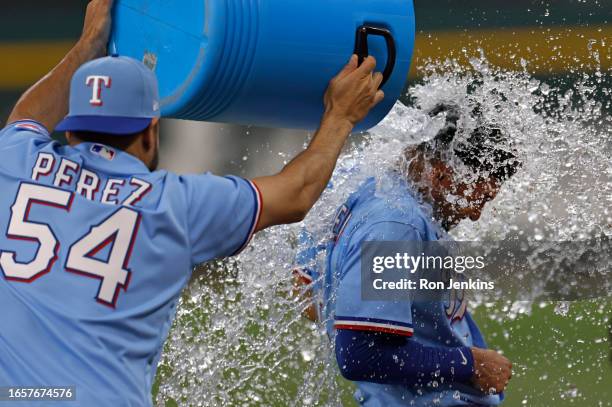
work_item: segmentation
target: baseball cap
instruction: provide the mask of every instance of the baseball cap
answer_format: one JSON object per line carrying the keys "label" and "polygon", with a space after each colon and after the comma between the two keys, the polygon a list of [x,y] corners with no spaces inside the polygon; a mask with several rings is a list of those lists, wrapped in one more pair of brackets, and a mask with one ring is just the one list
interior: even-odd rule
{"label": "baseball cap", "polygon": [[140,132],[147,128],[150,124],[152,119],[160,116],[159,94],[157,80],[155,74],[141,62],[131,58],[118,56],[111,56],[90,61],[79,68],[74,74],[71,82],[69,114],[57,127],[57,131],[71,131],[94,132],[118,135],[128,135]]}

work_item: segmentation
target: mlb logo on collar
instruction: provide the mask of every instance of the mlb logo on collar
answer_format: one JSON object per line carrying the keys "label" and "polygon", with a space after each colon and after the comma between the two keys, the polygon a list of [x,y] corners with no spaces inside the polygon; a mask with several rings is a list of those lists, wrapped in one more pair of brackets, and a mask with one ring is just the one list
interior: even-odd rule
{"label": "mlb logo on collar", "polygon": [[112,149],[103,145],[98,144],[94,144],[91,148],[90,151],[94,154],[99,156],[109,161],[112,161],[116,155],[116,151]]}

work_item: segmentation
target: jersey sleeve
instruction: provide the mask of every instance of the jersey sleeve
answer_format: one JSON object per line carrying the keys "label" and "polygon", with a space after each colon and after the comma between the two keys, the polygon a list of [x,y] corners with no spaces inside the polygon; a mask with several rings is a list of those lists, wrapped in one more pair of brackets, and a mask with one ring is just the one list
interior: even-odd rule
{"label": "jersey sleeve", "polygon": [[424,240],[415,228],[407,224],[396,222],[381,222],[372,225],[361,238],[352,238],[349,249],[341,267],[336,289],[336,300],[334,322],[334,328],[347,330],[379,332],[409,337],[413,335],[411,301],[362,301],[361,278],[361,243],[368,241],[419,241]]}
{"label": "jersey sleeve", "polygon": [[0,131],[0,144],[4,144],[18,137],[23,137],[27,136],[48,139],[50,138],[50,134],[44,125],[33,120],[21,120],[9,124]]}
{"label": "jersey sleeve", "polygon": [[180,178],[186,189],[188,213],[187,218],[193,265],[214,259],[237,255],[248,245],[256,229],[262,209],[262,202],[261,195],[254,183],[239,177],[221,177],[210,174],[192,176],[184,176]]}

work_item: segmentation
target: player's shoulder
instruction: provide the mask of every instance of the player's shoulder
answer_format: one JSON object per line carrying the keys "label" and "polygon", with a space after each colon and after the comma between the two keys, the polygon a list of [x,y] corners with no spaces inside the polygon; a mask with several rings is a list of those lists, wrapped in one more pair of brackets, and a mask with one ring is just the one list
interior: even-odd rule
{"label": "player's shoulder", "polygon": [[5,143],[12,140],[21,138],[21,139],[25,140],[32,137],[42,139],[46,141],[50,140],[50,133],[44,125],[34,120],[20,120],[7,124],[0,132],[0,143]]}
{"label": "player's shoulder", "polygon": [[427,234],[428,222],[419,205],[415,200],[409,197],[394,197],[378,196],[369,203],[367,212],[364,216],[364,221],[361,227],[362,233],[366,233],[377,236],[388,234],[389,231],[402,232],[409,234],[414,233],[425,236]]}
{"label": "player's shoulder", "polygon": [[352,238],[352,244],[360,244],[366,241],[420,241],[427,240],[424,230],[413,223],[407,222],[403,220],[395,220],[383,219],[370,222],[356,230]]}
{"label": "player's shoulder", "polygon": [[351,231],[351,244],[360,244],[364,241],[429,240],[436,239],[431,223],[420,204],[409,191],[396,191],[388,193],[378,191],[376,195],[364,203],[363,207],[359,209],[355,220],[356,225]]}

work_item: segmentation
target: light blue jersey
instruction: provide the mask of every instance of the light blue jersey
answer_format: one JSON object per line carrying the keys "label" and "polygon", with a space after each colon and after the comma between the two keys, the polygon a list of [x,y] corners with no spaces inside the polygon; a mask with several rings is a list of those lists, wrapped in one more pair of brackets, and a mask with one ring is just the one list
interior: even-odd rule
{"label": "light blue jersey", "polygon": [[126,153],[98,144],[84,143],[72,148],[52,141],[43,126],[33,121],[21,121],[8,126],[0,132],[0,192],[0,271],[0,386],[76,386],[76,402],[66,403],[72,406],[151,406],[151,390],[162,348],[173,320],[179,295],[191,277],[192,268],[199,263],[236,254],[247,245],[256,227],[261,208],[261,199],[254,184],[241,178],[206,175],[179,176],[163,171],[150,172],[140,160]]}
{"label": "light blue jersey", "polygon": [[[448,235],[425,214],[421,206],[411,193],[408,184],[395,175],[391,175],[392,180],[384,183],[384,190],[378,189],[376,182],[373,178],[364,183],[339,210],[333,226],[333,235],[326,247],[325,274],[320,276],[317,265],[317,248],[312,246],[314,238],[305,233],[301,237],[301,250],[297,260],[299,264],[298,271],[306,280],[314,281],[315,298],[321,298],[320,312],[327,325],[328,335],[333,338],[335,329],[383,332],[409,337],[425,346],[450,347],[487,347],[478,328],[467,311],[467,302],[463,292],[450,292],[447,301],[362,301],[361,296],[361,243],[368,241],[432,241],[449,239]],[[501,397],[485,395],[466,384],[432,382],[424,387],[412,388],[405,386],[358,382],[355,396],[360,405],[371,407],[422,406],[498,405]]]}

